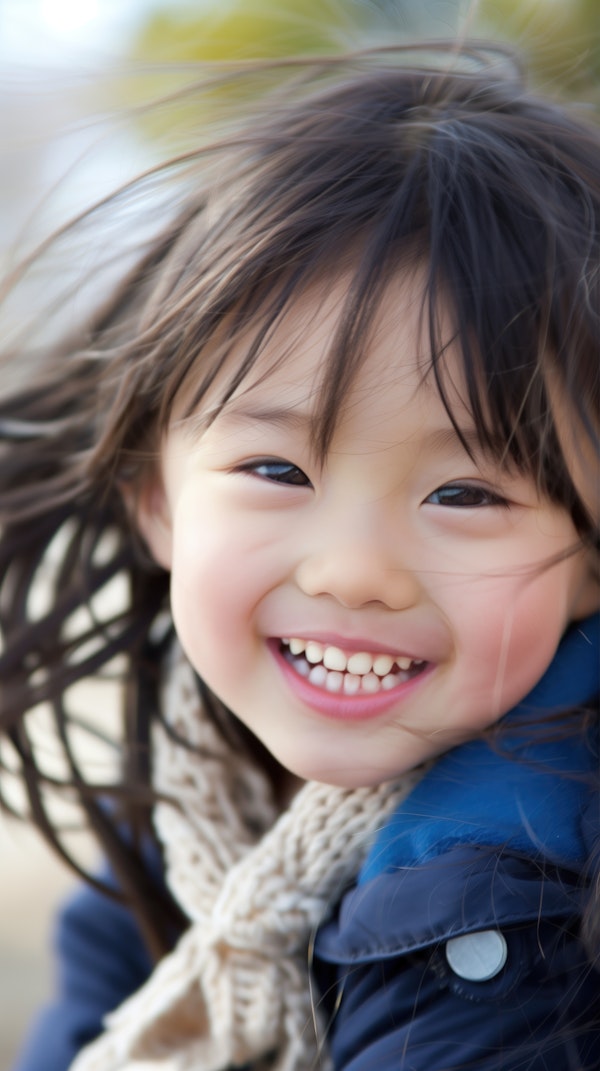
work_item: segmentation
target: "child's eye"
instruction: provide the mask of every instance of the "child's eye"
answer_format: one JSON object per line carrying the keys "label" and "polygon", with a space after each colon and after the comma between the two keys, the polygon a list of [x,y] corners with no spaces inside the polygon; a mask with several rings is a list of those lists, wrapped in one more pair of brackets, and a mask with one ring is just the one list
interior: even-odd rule
{"label": "child's eye", "polygon": [[448,507],[463,508],[475,508],[489,506],[508,506],[507,500],[501,496],[484,487],[468,484],[447,484],[434,491],[425,501],[430,504]]}
{"label": "child's eye", "polygon": [[263,460],[243,466],[242,471],[255,475],[272,482],[296,486],[310,486],[310,481],[303,471],[293,464],[285,461],[273,460]]}

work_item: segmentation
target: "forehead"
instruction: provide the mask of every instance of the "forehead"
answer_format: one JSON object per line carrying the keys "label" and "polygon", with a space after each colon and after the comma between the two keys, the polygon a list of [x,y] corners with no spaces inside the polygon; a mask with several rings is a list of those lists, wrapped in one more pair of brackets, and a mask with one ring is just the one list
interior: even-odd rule
{"label": "forehead", "polygon": [[[365,330],[345,336],[344,327],[353,316],[353,279],[347,276],[323,280],[294,298],[270,330],[255,361],[228,398],[221,415],[231,421],[270,416],[271,421],[313,418],[318,421],[325,396],[335,403],[336,422],[349,421],[357,404],[364,411],[372,402],[378,414],[382,397],[393,395],[396,406],[400,392],[405,404],[416,410],[434,405],[446,414],[431,372],[432,357],[425,291],[425,272],[417,270],[394,274],[359,324]],[[444,386],[462,420],[467,417],[460,362],[452,340],[455,333],[450,310],[441,299],[436,308],[438,334],[443,341]],[[248,342],[243,337],[237,340],[230,359],[234,368],[242,362]],[[218,395],[219,385],[216,381],[213,395]],[[223,368],[223,385],[229,379]]]}

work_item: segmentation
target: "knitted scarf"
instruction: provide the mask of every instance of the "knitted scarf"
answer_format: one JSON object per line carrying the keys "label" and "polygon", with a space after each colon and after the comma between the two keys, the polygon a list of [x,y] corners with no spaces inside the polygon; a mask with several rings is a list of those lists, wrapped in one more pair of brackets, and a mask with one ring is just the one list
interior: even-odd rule
{"label": "knitted scarf", "polygon": [[161,961],[147,983],[106,1019],[106,1032],[79,1055],[70,1071],[218,1071],[250,1064],[254,1071],[300,1071],[329,1067],[319,1015],[309,976],[310,942],[315,930],[357,874],[375,833],[422,776],[422,771],[411,772],[396,782],[354,790],[308,782],[301,788],[288,809],[279,815],[267,777],[246,755],[238,753],[223,738],[203,710],[191,667],[178,648],[170,666],[164,696],[165,724],[154,734],[154,780],[157,791],[169,801],[157,804],[154,823],[165,850],[168,885],[192,923],[173,951]]}

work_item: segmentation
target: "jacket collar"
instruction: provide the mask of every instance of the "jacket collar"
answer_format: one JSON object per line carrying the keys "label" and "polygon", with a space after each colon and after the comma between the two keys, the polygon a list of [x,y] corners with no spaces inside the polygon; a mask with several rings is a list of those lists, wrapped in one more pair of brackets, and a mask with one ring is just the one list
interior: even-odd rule
{"label": "jacket collar", "polygon": [[[496,744],[480,739],[456,748],[438,760],[378,835],[359,876],[360,884],[387,870],[420,865],[460,844],[508,847],[514,852],[543,857],[565,868],[579,870],[587,856],[581,821],[591,794],[589,775],[598,768],[597,734],[586,738],[580,734],[552,741],[544,738],[543,717],[588,703],[600,692],[600,614],[596,614],[568,630],[548,670],[527,697],[503,718],[506,731]],[[527,735],[523,730],[528,721],[532,727]]]}

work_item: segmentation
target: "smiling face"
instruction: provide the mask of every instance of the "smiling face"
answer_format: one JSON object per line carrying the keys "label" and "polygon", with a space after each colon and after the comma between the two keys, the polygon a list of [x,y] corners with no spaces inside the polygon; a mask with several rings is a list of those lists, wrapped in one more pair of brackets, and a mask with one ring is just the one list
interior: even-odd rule
{"label": "smiling face", "polygon": [[[174,423],[164,439],[160,475],[142,492],[139,524],[155,556],[171,573],[172,610],[179,638],[199,675],[288,771],[300,777],[353,787],[386,781],[492,725],[530,690],[546,669],[569,622],[592,611],[600,599],[569,513],[539,496],[532,481],[477,453],[473,461],[459,441],[431,378],[422,376],[428,359],[420,330],[420,293],[405,280],[385,296],[367,359],[348,393],[324,464],[315,459],[310,416],[343,295],[341,285],[324,303],[308,292],[275,330],[257,364],[217,419],[204,431],[195,421]],[[471,442],[473,422],[461,402],[458,363],[448,348],[445,358],[457,421]]]}

